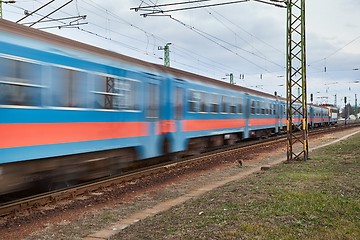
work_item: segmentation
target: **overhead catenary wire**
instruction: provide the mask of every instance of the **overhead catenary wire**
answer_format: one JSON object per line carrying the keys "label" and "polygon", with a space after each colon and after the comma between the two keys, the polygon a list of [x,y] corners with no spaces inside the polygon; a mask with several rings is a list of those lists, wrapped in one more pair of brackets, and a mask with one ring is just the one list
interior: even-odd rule
{"label": "overhead catenary wire", "polygon": [[[106,40],[111,41],[115,43],[125,47],[131,50],[156,58],[158,58],[159,53],[149,53],[148,50],[144,50],[140,47],[129,44],[123,41],[116,40],[116,35],[121,36],[121,38],[125,37],[131,39],[131,42],[137,41],[145,44],[147,49],[149,45],[153,45],[155,49],[157,40],[160,43],[166,43],[169,39],[164,39],[149,32],[122,18],[118,15],[98,4],[91,1],[86,1],[86,5],[80,4],[79,8],[87,7],[90,11],[90,9],[94,10],[93,13],[103,17],[103,13],[100,12],[108,11],[107,12],[110,21],[114,21],[131,26],[132,28],[137,29],[145,34],[147,40],[143,41],[144,38],[132,37],[124,32],[115,30],[116,29],[107,30],[107,32],[112,33],[112,37],[107,36],[98,31],[89,29],[89,26],[85,28],[77,28],[81,31]],[[233,72],[239,71],[223,64],[216,60],[210,59],[201,55],[197,53],[193,50],[188,50],[182,47],[178,44],[173,44],[174,50],[173,54],[178,56],[182,58],[191,59],[202,66],[212,70],[214,69],[214,66],[222,72],[224,73]],[[106,29],[106,27],[97,22],[90,22],[92,26],[100,29]],[[181,63],[181,61],[177,60],[175,61],[179,64],[185,66],[186,64]],[[202,70],[205,72],[210,72],[207,70]],[[193,64],[187,64],[188,67]],[[41,1],[35,0],[39,3]],[[226,45],[225,43],[222,45]]]}
{"label": "overhead catenary wire", "polygon": [[[141,49],[125,43],[105,36],[97,32],[78,27],[76,29],[94,36],[110,41],[125,47],[131,50],[150,56],[152,56],[157,59],[158,58],[156,54],[149,54],[148,52]],[[207,58],[203,61],[195,57],[193,51],[188,51],[188,53],[180,54],[174,53],[187,59],[191,58],[195,60],[197,63],[201,63],[202,66],[211,69],[217,68],[223,72],[228,72],[233,70],[226,69],[226,66],[220,63],[211,60]],[[156,36],[137,26],[119,17],[118,15],[114,14],[101,6],[94,3],[96,5],[92,5],[93,8],[103,11],[107,11],[110,16],[112,15],[114,20],[120,23],[124,23],[143,32],[147,36],[162,42],[166,42],[166,40],[159,38],[161,37]],[[132,42],[137,41],[142,43],[146,43],[140,39],[142,38],[134,38],[123,34],[117,31],[108,30],[114,34],[119,35],[123,37],[130,38]],[[92,23],[94,27],[105,29],[102,25],[96,23]],[[99,17],[104,16],[100,13],[92,11],[92,13],[98,15]],[[65,27],[73,27],[66,25],[54,26],[58,28]],[[188,64],[184,64],[179,61],[177,61],[180,65],[187,66],[192,66]],[[46,29],[53,28],[55,27],[44,27],[40,29]],[[43,14],[37,14],[38,16],[43,17]],[[86,4],[91,5],[91,0]],[[62,13],[67,14],[65,11],[61,10]],[[54,21],[59,19],[53,19],[48,21]],[[203,56],[197,55],[201,58],[205,58]],[[194,69],[201,69],[199,68],[191,67]],[[206,61],[212,61],[210,64]],[[91,12],[91,9],[86,10]],[[147,46],[149,41],[146,41]],[[178,50],[181,47],[177,46]],[[40,1],[36,0],[36,1],[40,3]],[[179,51],[185,51],[183,49]],[[73,14],[68,14],[70,16]]]}
{"label": "overhead catenary wire", "polygon": [[[253,34],[246,30],[238,24],[232,21],[228,18],[222,14],[218,11],[213,8],[211,8],[211,10],[236,27],[250,36],[255,39],[269,47],[282,54],[285,56],[285,52],[281,50],[280,50],[272,45],[263,40],[264,39],[259,38]],[[251,43],[246,42],[249,44]]]}
{"label": "overhead catenary wire", "polygon": [[[244,60],[261,69],[267,72],[269,71],[267,69],[244,57],[239,54],[223,44],[219,42],[220,41],[238,49],[239,49],[264,60],[268,60],[267,59],[247,50],[239,47],[231,43],[224,41],[217,37],[207,33],[194,27],[187,24],[173,17],[170,17],[170,18],[184,26],[195,32],[203,37],[219,46],[228,51],[236,55]],[[282,69],[284,67],[274,62],[272,62],[273,64],[278,66]],[[218,41],[213,40],[215,39],[218,40]]]}
{"label": "overhead catenary wire", "polygon": [[[271,63],[285,70],[284,66],[277,63],[268,59],[269,58],[259,56],[259,55],[237,46],[205,32],[187,24],[175,18],[170,15],[165,15],[187,27],[188,28],[193,31],[209,40],[223,48],[239,56],[245,60],[245,61],[249,62],[258,67],[268,72],[269,71],[265,68],[259,65],[248,59],[246,59],[241,56],[223,44],[220,43],[216,41],[219,41],[225,43],[225,44],[235,48],[246,52],[254,56],[261,58],[266,61]],[[168,12],[161,9],[160,6],[164,6],[162,5],[157,5],[155,4],[149,7],[151,7],[155,8],[155,7],[159,9],[157,12],[162,14],[160,16],[164,16],[163,13]],[[238,1],[226,2],[226,4],[231,4],[235,3],[246,2],[250,0],[245,0],[247,1]],[[202,5],[200,6],[190,7],[191,9],[198,8],[208,7],[211,5]],[[173,11],[184,10],[184,8],[182,9],[173,9]],[[159,15],[148,15],[151,16],[157,16]],[[269,3],[273,5],[275,4]],[[215,6],[217,5],[216,3]]]}
{"label": "overhead catenary wire", "polygon": [[[198,6],[187,7],[174,9],[164,10],[156,10],[158,11],[153,10],[153,11],[149,13],[139,14],[144,17],[152,15],[161,14],[169,12],[181,11],[188,10],[196,9],[200,8],[218,6],[229,5],[231,4],[242,3],[250,1],[251,0],[237,0],[239,1],[226,2],[213,4]],[[157,7],[159,6],[155,6],[153,7]],[[137,9],[140,10],[142,9]]]}
{"label": "overhead catenary wire", "polygon": [[[177,48],[180,51],[184,52],[185,55],[187,59],[191,58],[197,61],[196,62],[200,63],[208,68],[213,69],[215,63],[216,67],[217,68],[222,70],[223,71],[232,71],[229,69],[223,69],[228,67],[223,64],[219,63],[213,60],[206,57],[200,55],[196,53],[192,50],[188,50],[184,48],[182,48],[177,44],[173,44],[173,47]],[[135,28],[144,33],[147,37],[148,38],[149,36],[162,42],[166,43],[168,41],[151,33],[121,18],[117,15],[111,12],[112,11],[108,11],[109,15],[114,17],[114,20],[118,22],[122,22],[131,26]],[[194,55],[198,56],[198,57],[206,59],[207,61],[211,61],[212,63],[209,68],[209,63],[207,63],[195,57],[194,56]],[[92,5],[98,9],[107,10],[101,6],[95,4],[96,5]],[[181,54],[177,54],[175,51],[174,55],[180,55],[181,57]],[[132,40],[141,41],[138,39],[134,39]],[[101,26],[97,25],[95,26],[102,28]],[[187,64],[180,64],[185,66]],[[148,46],[148,41],[146,43]],[[92,2],[91,0],[89,1]]]}
{"label": "overhead catenary wire", "polygon": [[[200,8],[204,8],[218,6],[230,5],[240,3],[249,2],[250,0],[238,0],[236,1],[224,2],[194,6],[184,7],[180,8],[168,9],[162,10],[164,9],[160,9],[160,7],[165,7],[183,4],[191,4],[199,2],[205,2],[203,1],[191,1],[181,2],[170,4],[162,4],[160,5],[156,4],[143,7],[140,6],[136,8],[131,8],[131,10],[140,11],[148,11],[148,13],[144,13],[139,15],[146,17],[147,16],[151,16],[164,13],[180,11],[197,9]],[[270,0],[270,2],[262,0],[252,0],[253,1],[262,3],[275,6],[277,7],[286,8],[287,2],[284,1]],[[155,10],[155,8],[157,8],[160,10]],[[148,8],[153,8],[153,10],[152,10]]]}
{"label": "overhead catenary wire", "polygon": [[318,63],[316,62],[324,61],[324,60],[329,58],[336,54],[347,47],[355,42],[360,39],[360,35],[356,37],[341,47],[337,49],[323,58],[316,60],[310,63],[311,64]]}
{"label": "overhead catenary wire", "polygon": [[[241,37],[233,30],[224,23],[217,18],[208,11],[209,15],[210,14],[216,19],[226,28],[234,34],[235,36],[240,38],[241,39],[253,48],[259,53],[257,54],[256,54],[253,52],[247,50],[236,45],[230,43],[226,41],[224,41],[225,43],[229,44],[229,45],[246,52],[250,54],[258,57],[275,65],[281,68],[285,69],[285,67],[284,66],[279,64],[274,61],[270,60],[260,51],[256,48],[252,46],[250,42]],[[224,40],[218,39],[221,41],[223,41]]]}
{"label": "overhead catenary wire", "polygon": [[[196,53],[192,50],[188,50],[187,52],[191,54],[188,54],[186,53],[187,58],[191,57],[192,58],[196,60],[196,62],[199,62],[206,66],[206,65],[210,65],[209,64],[194,57],[194,54],[200,57],[212,62],[210,69],[212,69],[214,65],[212,64],[216,64],[218,69],[219,68],[223,70],[221,71],[227,71],[225,72],[233,71],[235,70],[225,69],[223,68],[229,68],[224,65],[206,57],[200,55]],[[114,16],[115,20],[119,22],[119,20],[143,32],[147,35],[153,36],[155,38],[165,43],[167,42],[167,40],[157,37],[141,28],[140,28],[133,24],[121,18],[115,14],[110,11],[109,10],[108,14]],[[94,3],[98,9],[99,8],[105,10],[102,6],[100,6],[95,3]],[[179,46],[180,45],[174,45],[174,47],[180,48]],[[181,48],[184,51],[186,51],[184,48]],[[89,1],[92,2],[91,0]],[[97,26],[100,27],[102,26]]]}
{"label": "overhead catenary wire", "polygon": [[152,8],[157,7],[155,8],[163,7],[179,5],[190,4],[194,3],[207,2],[212,0],[195,0],[193,1],[181,2],[173,3],[161,4],[157,4],[153,3],[153,5],[141,6],[142,3],[144,3],[144,1],[141,1],[141,4],[138,6],[140,7],[130,8],[130,10],[140,11],[138,10],[144,10],[148,8]]}

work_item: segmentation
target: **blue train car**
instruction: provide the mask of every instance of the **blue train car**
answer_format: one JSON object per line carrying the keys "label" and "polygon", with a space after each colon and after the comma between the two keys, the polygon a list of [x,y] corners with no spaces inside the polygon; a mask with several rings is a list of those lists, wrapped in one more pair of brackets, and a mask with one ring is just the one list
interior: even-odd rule
{"label": "blue train car", "polygon": [[[149,63],[26,27],[0,19],[0,180],[0,194],[22,189],[29,183],[45,178],[50,183],[87,180],[113,174],[135,161],[161,156],[175,157],[196,154],[209,147],[234,144],[236,141],[252,137],[262,137],[284,130],[286,126],[286,112],[285,99],[279,97],[175,69]],[[328,120],[324,108],[316,106],[309,106],[311,126],[319,126]],[[294,121],[301,121],[300,116],[294,116]]]}
{"label": "blue train car", "polygon": [[[0,45],[0,166],[2,181],[0,192],[4,192],[21,184],[18,180],[18,173],[24,181],[35,178],[38,173],[45,173],[55,179],[56,170],[72,172],[77,168],[83,170],[84,174],[89,174],[89,168],[96,175],[101,176],[117,168],[119,163],[154,157],[164,154],[160,143],[162,137],[159,128],[166,117],[165,107],[167,99],[166,94],[170,80],[158,73],[158,66],[107,51],[1,20],[0,25],[1,36]],[[109,161],[103,162],[106,157]],[[87,153],[92,153],[90,157]]]}
{"label": "blue train car", "polygon": [[328,110],[326,107],[322,106],[315,105],[311,104],[310,106],[309,104],[309,108],[308,113],[309,111],[308,121],[309,127],[313,128],[322,126],[329,125]]}
{"label": "blue train car", "polygon": [[226,144],[232,144],[241,139],[252,137],[268,136],[281,130],[285,127],[285,105],[284,100],[272,95],[252,90],[218,81],[194,74],[181,72],[175,69],[163,69],[170,79],[170,91],[173,95],[171,102],[175,103],[166,111],[171,114],[166,123],[168,131],[165,136],[166,140],[166,146],[169,146],[169,150],[174,153],[179,152],[186,155],[196,153],[209,147],[220,146]]}

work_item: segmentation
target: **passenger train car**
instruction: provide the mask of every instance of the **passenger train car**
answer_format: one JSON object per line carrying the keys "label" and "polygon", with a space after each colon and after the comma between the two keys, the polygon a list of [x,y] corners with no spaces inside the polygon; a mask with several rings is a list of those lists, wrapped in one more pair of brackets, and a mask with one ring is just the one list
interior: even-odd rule
{"label": "passenger train car", "polygon": [[[149,63],[9,22],[5,20],[0,21],[0,194],[4,194],[24,188],[29,183],[45,179],[53,183],[101,177],[115,173],[132,161],[138,161],[163,155],[176,156],[194,154],[208,147],[234,143],[239,140],[252,137],[258,137],[281,131],[286,128],[286,117],[285,100],[279,97],[226,83],[179,70]],[[326,107],[309,105],[309,123],[314,127],[330,123]]]}

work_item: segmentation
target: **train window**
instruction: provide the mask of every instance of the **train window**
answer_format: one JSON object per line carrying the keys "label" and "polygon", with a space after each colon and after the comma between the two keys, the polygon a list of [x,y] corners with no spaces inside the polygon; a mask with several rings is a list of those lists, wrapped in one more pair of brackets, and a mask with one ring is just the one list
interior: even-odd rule
{"label": "train window", "polygon": [[265,113],[266,104],[264,102],[260,102],[261,108],[261,114],[264,115]]}
{"label": "train window", "polygon": [[178,87],[176,87],[176,91],[175,98],[176,96],[175,103],[175,119],[182,119],[183,117],[183,93],[184,93],[182,88]]}
{"label": "train window", "polygon": [[201,100],[201,96],[199,92],[194,91],[190,91],[189,94],[189,101],[188,99],[189,107],[189,111],[192,112],[198,112],[198,104],[199,104]]}
{"label": "train window", "polygon": [[103,76],[96,76],[95,85],[95,89],[97,90],[93,92],[96,93],[95,99],[95,108],[110,109],[114,109],[117,104],[115,102],[116,93],[114,88],[115,84],[115,78]]}
{"label": "train window", "polygon": [[276,110],[277,106],[276,104],[273,104],[273,115],[276,115],[277,113],[277,108]]}
{"label": "train window", "polygon": [[270,111],[270,106],[272,106],[268,103],[266,103],[266,115],[269,115],[271,110]]}
{"label": "train window", "polygon": [[235,97],[231,97],[230,100],[230,113],[236,113],[236,98]]}
{"label": "train window", "polygon": [[218,96],[216,94],[212,94],[211,97],[211,102],[210,107],[211,107],[210,111],[213,113],[218,113],[219,111]]}
{"label": "train window", "polygon": [[95,108],[111,109],[128,110],[139,110],[139,95],[138,91],[139,87],[139,83],[135,81],[127,79],[117,78],[102,76],[96,76],[95,83],[95,89],[97,90],[92,92],[96,94],[95,101]]}
{"label": "train window", "polygon": [[221,111],[222,113],[226,113],[227,111],[227,98],[225,96],[221,96]]}
{"label": "train window", "polygon": [[32,106],[36,106],[41,104],[41,88],[44,88],[41,84],[41,67],[43,66],[37,64],[10,59],[4,58],[0,58],[0,100],[0,104],[5,105],[17,105]]}
{"label": "train window", "polygon": [[267,103],[266,102],[264,108],[265,106],[265,113],[264,114],[268,115],[269,113],[269,104]]}
{"label": "train window", "polygon": [[204,92],[200,92],[200,112],[207,112],[207,94]]}
{"label": "train window", "polygon": [[58,67],[52,69],[53,73],[52,75],[53,79],[53,87],[52,85],[53,92],[52,97],[53,95],[53,105],[63,107],[86,107],[86,95],[85,97],[86,92],[85,77],[85,73],[79,72],[74,70],[62,68],[56,68]]}
{"label": "train window", "polygon": [[240,98],[238,100],[238,113],[242,113],[243,111],[242,106],[243,108],[243,100],[244,99]]}
{"label": "train window", "polygon": [[114,90],[113,92],[117,94],[114,98],[113,102],[114,108],[124,110],[139,110],[138,97],[138,82],[127,79],[115,79],[114,84]]}
{"label": "train window", "polygon": [[272,115],[273,113],[273,104],[268,104],[268,113],[266,114]]}
{"label": "train window", "polygon": [[159,87],[157,84],[149,83],[148,88],[148,92],[147,111],[147,117],[150,118],[158,118],[159,114]]}
{"label": "train window", "polygon": [[251,114],[256,114],[256,110],[255,101],[251,101]]}
{"label": "train window", "polygon": [[260,114],[261,112],[261,106],[260,101],[256,101],[256,114]]}

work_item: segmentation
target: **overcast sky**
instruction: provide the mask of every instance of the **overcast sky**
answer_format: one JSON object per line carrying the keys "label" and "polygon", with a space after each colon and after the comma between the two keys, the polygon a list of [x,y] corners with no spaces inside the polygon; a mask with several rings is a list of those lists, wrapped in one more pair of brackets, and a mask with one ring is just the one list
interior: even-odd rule
{"label": "overcast sky", "polygon": [[[62,18],[86,14],[86,19],[79,22],[88,24],[77,26],[81,28],[50,28],[44,30],[126,55],[155,63],[162,64],[163,52],[157,48],[171,42],[171,66],[220,80],[229,81],[228,74],[233,73],[236,84],[273,94],[275,90],[280,95],[285,96],[286,11],[285,9],[252,1],[223,6],[165,13],[172,16],[155,16],[141,17],[140,13],[129,9],[135,7],[167,3],[183,1],[174,0],[75,0],[49,17]],[[315,103],[333,103],[337,94],[337,104],[343,106],[343,99],[346,95],[348,100],[353,106],[356,93],[360,97],[360,73],[360,61],[360,0],[329,1],[325,0],[306,1],[306,12],[307,74],[308,94],[313,93]],[[3,18],[13,21],[17,21],[24,16],[24,11],[32,12],[51,0],[17,0],[15,4],[3,4]],[[24,23],[35,21],[50,13],[69,0],[56,0],[32,16],[20,22]],[[56,22],[35,24],[33,28],[54,27],[72,21],[63,19],[62,23]],[[210,0],[205,3],[230,2],[226,0]],[[240,75],[244,75],[244,79],[240,79]],[[170,9],[162,7],[163,10]]]}

